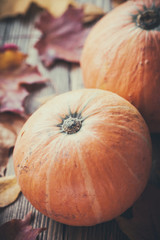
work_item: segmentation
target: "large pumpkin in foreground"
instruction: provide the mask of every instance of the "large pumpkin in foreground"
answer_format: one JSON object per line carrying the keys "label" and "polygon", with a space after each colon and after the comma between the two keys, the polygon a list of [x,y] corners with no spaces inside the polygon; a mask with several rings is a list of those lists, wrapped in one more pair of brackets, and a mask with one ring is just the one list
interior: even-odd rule
{"label": "large pumpkin in foreground", "polygon": [[134,201],[138,198],[144,189],[149,176],[151,164],[151,144],[148,129],[143,119],[137,110],[127,101],[117,95],[107,91],[92,89],[82,89],[57,96],[50,100],[32,115],[25,124],[20,133],[17,140],[14,151],[14,164],[17,177],[23,193],[30,202],[42,213],[60,222],[71,225],[92,225],[109,220],[119,215],[132,205]]}
{"label": "large pumpkin in foreground", "polygon": [[99,21],[92,29],[86,41],[82,55],[81,64],[85,87],[92,88],[99,88],[112,91],[125,98],[133,104],[139,110],[149,126],[151,132],[160,132],[160,0],[136,0],[134,1],[128,1],[114,9]]}

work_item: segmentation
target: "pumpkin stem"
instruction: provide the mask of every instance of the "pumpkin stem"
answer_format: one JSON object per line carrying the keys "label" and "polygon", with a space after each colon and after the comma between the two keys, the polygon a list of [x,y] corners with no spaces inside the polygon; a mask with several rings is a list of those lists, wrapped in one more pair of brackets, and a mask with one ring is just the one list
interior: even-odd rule
{"label": "pumpkin stem", "polygon": [[136,20],[137,26],[147,30],[150,30],[155,28],[159,26],[160,22],[160,19],[159,12],[153,9],[150,9],[146,10],[137,15],[137,19]]}
{"label": "pumpkin stem", "polygon": [[81,119],[75,118],[70,116],[69,118],[65,119],[62,125],[62,128],[63,132],[68,133],[66,134],[71,134],[75,133],[79,131],[82,125],[82,123]]}

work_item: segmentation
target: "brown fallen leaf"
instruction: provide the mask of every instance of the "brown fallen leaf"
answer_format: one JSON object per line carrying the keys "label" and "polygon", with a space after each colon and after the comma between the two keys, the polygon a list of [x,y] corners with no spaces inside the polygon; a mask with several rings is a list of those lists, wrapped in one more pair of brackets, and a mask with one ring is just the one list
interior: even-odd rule
{"label": "brown fallen leaf", "polygon": [[39,41],[35,45],[38,51],[41,60],[45,66],[49,68],[54,64],[56,60],[62,60],[79,63],[81,53],[84,42],[89,32],[90,28],[84,27],[83,22],[83,18],[84,14],[82,8],[80,9],[69,7],[67,11],[59,18],[55,18],[46,11],[42,13],[40,17],[35,26],[43,33]]}
{"label": "brown fallen leaf", "polygon": [[19,184],[18,186],[17,180],[15,176],[8,176],[6,177],[1,177],[0,180],[0,207],[4,207],[7,206],[12,203],[16,200],[21,190]]}
{"label": "brown fallen leaf", "polygon": [[24,219],[13,219],[8,222],[7,222],[0,226],[0,239],[3,240],[35,240],[39,234],[45,230],[46,230],[45,228],[41,228],[33,229],[31,225],[30,225],[32,214],[30,213],[28,213],[25,217]]}
{"label": "brown fallen leaf", "polygon": [[129,218],[122,217],[122,216],[117,218],[118,223],[122,231],[128,236],[130,240],[156,240],[160,239],[160,189],[152,185],[148,185],[144,192],[139,199],[133,206],[132,210],[132,214],[133,216]]}
{"label": "brown fallen leaf", "polygon": [[5,171],[8,163],[9,158],[9,154],[10,150],[14,145],[16,140],[17,135],[26,120],[26,118],[24,118],[16,114],[10,113],[0,113],[0,177],[1,177],[5,175]]}
{"label": "brown fallen leaf", "polygon": [[62,15],[68,7],[69,4],[73,5],[75,4],[74,0],[34,0],[22,0],[24,1],[18,0],[1,0],[0,14],[0,18],[11,17],[15,16],[19,14],[25,14],[31,5],[31,3],[35,3],[38,6],[47,10],[56,17],[58,17]]}
{"label": "brown fallen leaf", "polygon": [[23,115],[25,115],[24,104],[23,106],[25,98],[29,95],[29,91],[32,90],[32,86],[37,86],[44,84],[48,80],[41,76],[41,75],[37,67],[34,67],[30,65],[25,62],[26,54],[23,53],[18,50],[18,46],[17,48],[12,45],[7,45],[0,49],[0,105],[0,112],[4,112],[8,111],[16,113]]}

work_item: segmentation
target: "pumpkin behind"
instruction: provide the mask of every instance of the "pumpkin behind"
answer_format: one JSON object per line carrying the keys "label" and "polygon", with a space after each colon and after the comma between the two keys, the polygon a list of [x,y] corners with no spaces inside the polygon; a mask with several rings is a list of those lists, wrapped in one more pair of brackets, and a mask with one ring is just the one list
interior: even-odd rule
{"label": "pumpkin behind", "polygon": [[100,88],[114,92],[131,102],[141,113],[148,125],[151,132],[160,132],[160,69],[159,65],[160,61],[160,22],[159,18],[160,14],[160,1],[139,0],[137,1],[128,1],[114,9],[99,21],[93,28],[89,34],[84,46],[83,53],[82,51],[81,65],[85,87],[90,88]]}
{"label": "pumpkin behind", "polygon": [[143,119],[137,109],[131,105],[128,101],[113,93],[107,91],[95,89],[84,89],[70,92],[55,97],[39,108],[27,121],[21,131],[17,139],[13,155],[14,159],[15,172],[23,193],[30,202],[41,212],[51,218],[63,223],[71,225],[84,226],[94,225],[105,221],[110,220],[119,215],[132,205],[134,201],[138,198],[144,189],[148,180],[151,166],[151,143],[148,129]]}

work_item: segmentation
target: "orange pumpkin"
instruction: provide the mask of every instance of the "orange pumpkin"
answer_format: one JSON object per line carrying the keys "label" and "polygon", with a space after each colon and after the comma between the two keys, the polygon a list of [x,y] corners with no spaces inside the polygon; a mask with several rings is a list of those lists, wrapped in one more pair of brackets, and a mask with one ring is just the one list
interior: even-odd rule
{"label": "orange pumpkin", "polygon": [[117,7],[104,17],[94,26],[86,40],[81,59],[81,64],[85,87],[92,88],[99,88],[112,91],[123,97],[132,103],[139,110],[149,126],[151,132],[160,132],[160,1],[142,0],[143,1],[136,0],[138,1],[129,1]]}
{"label": "orange pumpkin", "polygon": [[109,220],[119,215],[132,205],[134,201],[138,198],[144,189],[149,176],[151,164],[151,144],[149,132],[145,122],[139,112],[128,101],[113,93],[98,89],[84,89],[65,93],[55,97],[42,106],[27,120],[18,137],[13,154],[15,170],[17,177],[23,193],[36,209],[54,220],[70,225],[92,225]]}

